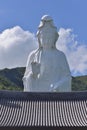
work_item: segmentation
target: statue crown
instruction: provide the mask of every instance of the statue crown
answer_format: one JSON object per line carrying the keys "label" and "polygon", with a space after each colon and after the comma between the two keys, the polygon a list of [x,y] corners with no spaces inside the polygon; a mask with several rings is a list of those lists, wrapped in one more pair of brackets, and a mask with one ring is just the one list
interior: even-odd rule
{"label": "statue crown", "polygon": [[41,21],[53,21],[52,17],[48,15],[44,15],[43,17],[42,15]]}

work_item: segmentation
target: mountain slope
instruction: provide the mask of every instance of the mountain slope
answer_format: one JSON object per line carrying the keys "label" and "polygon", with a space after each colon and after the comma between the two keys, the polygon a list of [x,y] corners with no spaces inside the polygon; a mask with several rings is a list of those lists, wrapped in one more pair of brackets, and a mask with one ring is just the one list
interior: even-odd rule
{"label": "mountain slope", "polygon": [[72,90],[75,91],[87,91],[87,76],[80,76],[76,77],[72,77]]}
{"label": "mountain slope", "polygon": [[5,89],[10,90],[8,89],[15,90],[23,90],[23,84],[22,79],[24,72],[25,68],[21,67],[23,68],[6,69],[0,71],[0,87],[1,89]]}
{"label": "mountain slope", "polygon": [[[21,68],[7,69],[0,70],[0,89],[3,89],[6,90],[4,89],[9,90],[20,90],[18,91],[23,90],[23,85],[22,78],[24,74],[25,68],[26,67],[19,67]],[[76,77],[72,77],[72,90],[75,91],[87,91],[87,76],[80,76]]]}

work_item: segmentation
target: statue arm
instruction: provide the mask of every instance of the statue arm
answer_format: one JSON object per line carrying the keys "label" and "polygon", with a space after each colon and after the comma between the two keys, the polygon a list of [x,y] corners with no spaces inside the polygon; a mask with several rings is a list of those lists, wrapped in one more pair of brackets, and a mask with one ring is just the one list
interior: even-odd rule
{"label": "statue arm", "polygon": [[34,50],[33,52],[31,52],[29,56],[27,61],[26,68],[23,79],[25,79],[29,74],[30,72],[31,74],[31,62],[33,61],[35,52]]}
{"label": "statue arm", "polygon": [[57,91],[61,88],[64,87],[66,87],[62,89],[66,89],[63,91],[67,91],[67,88],[70,89],[71,92],[71,75],[68,63],[67,62],[66,58],[64,54],[62,54],[61,60],[62,58],[61,66],[61,70],[62,70],[60,75],[61,79],[53,85],[52,91]]}

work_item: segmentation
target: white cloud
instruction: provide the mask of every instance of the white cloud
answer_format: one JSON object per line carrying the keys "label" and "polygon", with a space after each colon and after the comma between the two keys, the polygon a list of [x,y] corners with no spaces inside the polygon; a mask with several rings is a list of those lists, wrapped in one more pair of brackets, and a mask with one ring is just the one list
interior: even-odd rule
{"label": "white cloud", "polygon": [[[24,31],[21,27],[17,26],[13,27],[14,28],[4,30],[0,35],[0,69],[7,68],[12,68],[16,67],[25,66],[27,61],[28,56],[31,51],[37,48],[37,41],[34,34],[33,34],[28,31]],[[60,36],[57,42],[57,48],[65,53],[66,56],[70,67],[70,69],[73,75],[77,74],[77,73],[85,75],[86,73],[87,75],[87,48],[86,44],[79,44],[78,41],[74,40],[76,39],[76,35],[74,35],[72,29],[68,29],[60,28],[59,32],[58,32]]]}
{"label": "white cloud", "polygon": [[76,39],[76,35],[74,35],[72,29],[68,29],[60,28],[59,32],[58,32],[60,36],[57,42],[57,48],[65,53],[66,56],[70,67],[70,69],[73,75],[79,74],[80,75],[86,75],[87,73],[87,45],[85,44],[79,44],[77,40]]}
{"label": "white cloud", "polygon": [[4,30],[0,35],[0,69],[7,68],[13,68],[19,66],[17,67],[21,66],[25,66],[27,59],[28,55],[30,52],[31,51],[37,47],[37,44],[34,34],[33,34],[28,31],[24,31],[21,27],[17,26],[16,27],[12,27],[14,28]]}

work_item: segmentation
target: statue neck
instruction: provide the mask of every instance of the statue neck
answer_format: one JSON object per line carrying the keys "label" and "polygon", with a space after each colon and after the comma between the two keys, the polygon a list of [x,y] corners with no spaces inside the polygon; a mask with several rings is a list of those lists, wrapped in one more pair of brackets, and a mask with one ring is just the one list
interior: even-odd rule
{"label": "statue neck", "polygon": [[56,47],[43,47],[44,50],[51,50],[55,48]]}

